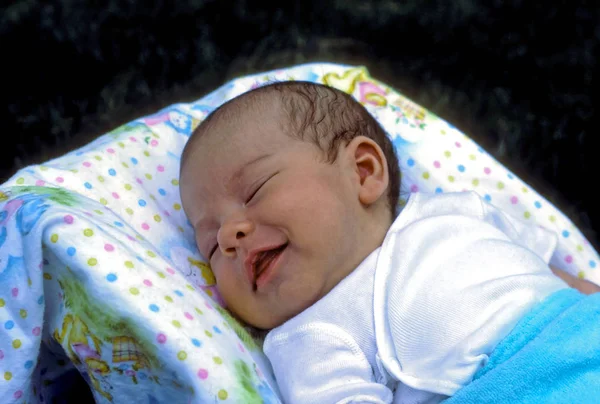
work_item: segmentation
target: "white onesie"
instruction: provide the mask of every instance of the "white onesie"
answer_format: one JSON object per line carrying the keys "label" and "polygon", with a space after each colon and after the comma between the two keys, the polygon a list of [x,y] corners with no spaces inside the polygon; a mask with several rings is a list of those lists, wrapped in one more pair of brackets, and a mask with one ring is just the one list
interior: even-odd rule
{"label": "white onesie", "polygon": [[421,403],[438,402],[470,383],[477,370],[485,365],[490,353],[532,307],[551,294],[568,286],[550,271],[548,264],[557,243],[556,235],[536,226],[529,226],[505,214],[483,200],[474,192],[431,195],[414,193],[389,230],[381,247],[371,253],[355,270],[319,301],[282,325],[270,331],[265,341],[264,350],[272,365],[285,403]]}

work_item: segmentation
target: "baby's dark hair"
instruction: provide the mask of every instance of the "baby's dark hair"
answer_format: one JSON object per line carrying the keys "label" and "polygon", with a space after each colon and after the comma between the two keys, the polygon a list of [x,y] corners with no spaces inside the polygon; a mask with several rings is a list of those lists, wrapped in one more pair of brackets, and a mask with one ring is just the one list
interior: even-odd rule
{"label": "baby's dark hair", "polygon": [[274,93],[278,95],[284,112],[289,116],[288,126],[284,128],[287,134],[313,142],[323,151],[327,162],[332,163],[336,160],[339,147],[347,144],[356,137],[362,135],[374,140],[381,148],[386,158],[389,175],[388,202],[393,219],[396,215],[400,188],[401,174],[395,149],[385,131],[367,110],[349,94],[329,86],[303,81],[288,81],[271,83],[245,93],[223,104],[210,114],[196,129],[187,143],[182,156],[181,165],[183,166],[192,144],[210,130],[220,118],[232,118],[234,113],[241,108],[249,107],[253,102],[260,101],[263,96]]}

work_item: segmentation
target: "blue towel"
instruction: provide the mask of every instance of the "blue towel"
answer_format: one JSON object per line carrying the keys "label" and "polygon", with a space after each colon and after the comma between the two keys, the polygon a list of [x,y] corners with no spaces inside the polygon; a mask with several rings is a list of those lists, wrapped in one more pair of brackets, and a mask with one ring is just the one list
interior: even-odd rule
{"label": "blue towel", "polygon": [[594,295],[586,296],[572,289],[566,289],[555,293],[533,309],[497,347],[492,353],[487,364],[475,374],[474,381],[459,391],[444,403],[600,403],[600,293]]}

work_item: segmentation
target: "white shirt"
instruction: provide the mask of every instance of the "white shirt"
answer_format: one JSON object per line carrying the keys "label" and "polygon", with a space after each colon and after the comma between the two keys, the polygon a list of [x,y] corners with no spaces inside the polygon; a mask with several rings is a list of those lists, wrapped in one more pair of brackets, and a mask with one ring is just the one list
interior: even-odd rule
{"label": "white shirt", "polygon": [[264,350],[272,365],[285,403],[421,403],[438,402],[469,383],[478,369],[484,366],[494,348],[532,307],[549,295],[568,286],[550,271],[548,263],[557,244],[556,235],[536,226],[530,226],[506,215],[473,192],[432,195],[415,193],[390,228],[380,248],[374,251],[351,273],[319,301],[282,325],[270,331],[265,341]]}

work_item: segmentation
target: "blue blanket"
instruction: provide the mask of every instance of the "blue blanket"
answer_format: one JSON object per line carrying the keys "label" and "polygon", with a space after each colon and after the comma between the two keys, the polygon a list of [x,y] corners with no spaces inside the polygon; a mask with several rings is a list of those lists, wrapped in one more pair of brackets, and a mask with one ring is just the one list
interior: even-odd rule
{"label": "blue blanket", "polygon": [[476,374],[473,382],[459,391],[445,403],[600,403],[600,293],[588,297],[574,290],[568,289],[555,293],[535,308],[529,315],[522,319],[508,337],[495,349],[486,365]]}

